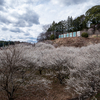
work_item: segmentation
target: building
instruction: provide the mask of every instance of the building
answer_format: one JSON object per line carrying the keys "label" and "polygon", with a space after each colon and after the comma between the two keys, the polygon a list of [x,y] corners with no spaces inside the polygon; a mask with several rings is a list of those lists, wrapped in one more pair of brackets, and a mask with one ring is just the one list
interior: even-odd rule
{"label": "building", "polygon": [[82,33],[81,31],[76,31],[78,32],[72,32],[59,35],[59,38],[63,38],[70,37],[80,37]]}

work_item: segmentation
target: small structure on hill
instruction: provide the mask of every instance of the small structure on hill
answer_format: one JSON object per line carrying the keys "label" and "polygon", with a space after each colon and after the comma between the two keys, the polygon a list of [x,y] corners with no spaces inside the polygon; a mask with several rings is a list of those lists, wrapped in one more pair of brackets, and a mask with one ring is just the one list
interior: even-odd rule
{"label": "small structure on hill", "polygon": [[63,38],[70,37],[80,37],[82,33],[81,31],[76,31],[78,32],[72,32],[59,35],[59,38]]}

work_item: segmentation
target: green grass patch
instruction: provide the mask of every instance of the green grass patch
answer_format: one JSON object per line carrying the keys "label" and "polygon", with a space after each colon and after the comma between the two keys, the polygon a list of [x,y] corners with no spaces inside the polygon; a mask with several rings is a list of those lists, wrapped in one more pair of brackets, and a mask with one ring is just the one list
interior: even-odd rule
{"label": "green grass patch", "polygon": [[96,100],[100,100],[100,91],[99,94],[98,92],[96,96],[94,96],[98,99]]}

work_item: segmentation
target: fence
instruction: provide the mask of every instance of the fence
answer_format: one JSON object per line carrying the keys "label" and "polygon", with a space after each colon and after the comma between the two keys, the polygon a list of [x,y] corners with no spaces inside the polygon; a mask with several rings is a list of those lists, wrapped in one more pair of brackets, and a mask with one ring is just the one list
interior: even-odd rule
{"label": "fence", "polygon": [[74,32],[63,34],[59,35],[59,38],[63,38],[70,37],[80,37],[81,36],[81,32],[79,31],[75,32]]}

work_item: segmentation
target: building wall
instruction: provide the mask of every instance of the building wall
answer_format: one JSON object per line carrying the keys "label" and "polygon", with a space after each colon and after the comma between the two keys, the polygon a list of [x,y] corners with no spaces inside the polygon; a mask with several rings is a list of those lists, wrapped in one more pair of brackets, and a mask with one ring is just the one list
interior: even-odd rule
{"label": "building wall", "polygon": [[89,28],[91,29],[86,30],[88,29],[85,29],[81,31],[74,32],[66,33],[59,35],[59,39],[60,38],[73,37],[81,37],[81,34],[84,32],[89,33],[87,34],[91,37],[93,35],[100,35],[100,30],[97,30],[93,32],[93,28]]}
{"label": "building wall", "polygon": [[70,37],[80,37],[82,32],[80,31],[76,31],[78,32],[72,32],[59,35],[59,38],[63,38]]}

